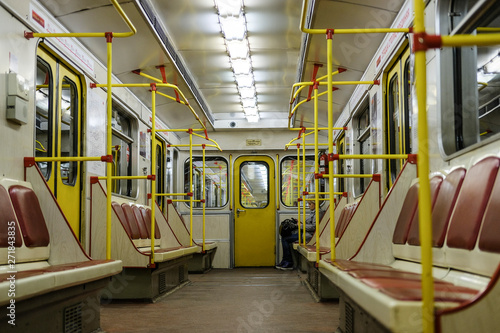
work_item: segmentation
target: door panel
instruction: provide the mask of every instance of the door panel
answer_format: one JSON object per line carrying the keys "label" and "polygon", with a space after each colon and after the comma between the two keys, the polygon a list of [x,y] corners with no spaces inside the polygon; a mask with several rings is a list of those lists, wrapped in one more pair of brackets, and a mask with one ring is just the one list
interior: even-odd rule
{"label": "door panel", "polygon": [[[36,108],[36,120],[37,126],[35,144],[35,156],[58,157],[74,157],[81,156],[82,92],[82,86],[79,76],[40,47],[37,52],[38,58]],[[43,163],[38,164],[52,191],[64,213],[75,235],[80,239],[81,187],[81,162],[67,162]]]}
{"label": "door panel", "polygon": [[235,162],[235,258],[235,266],[275,266],[275,233],[276,227],[275,216],[276,212],[275,193],[275,167],[274,162],[270,157],[260,156],[239,157]]}

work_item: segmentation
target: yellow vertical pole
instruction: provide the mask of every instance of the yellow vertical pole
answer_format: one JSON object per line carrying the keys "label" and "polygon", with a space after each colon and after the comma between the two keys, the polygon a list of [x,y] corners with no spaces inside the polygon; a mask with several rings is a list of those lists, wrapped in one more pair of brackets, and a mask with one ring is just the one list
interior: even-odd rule
{"label": "yellow vertical pole", "polygon": [[[112,33],[106,33],[107,51],[107,153],[106,151],[107,156],[112,156],[112,37],[113,39]],[[106,204],[107,208],[106,213],[106,259],[111,259],[111,215],[112,177],[112,163],[106,163],[106,184],[107,200]]]}
{"label": "yellow vertical pole", "polygon": [[193,178],[193,138],[192,129],[190,129],[189,132],[190,142],[189,147],[190,159],[189,157],[190,163],[190,190],[191,194],[190,199],[190,246],[194,245],[193,244],[193,240],[192,236],[193,230],[193,208],[194,200],[193,202],[194,197]]}
{"label": "yellow vertical pole", "polygon": [[[296,199],[300,198],[300,149],[300,144],[297,144],[297,195],[298,195]],[[300,216],[301,212],[300,203],[297,199],[298,212],[298,242],[300,246],[301,244],[301,229],[300,231],[301,225],[301,220]]]}
{"label": "yellow vertical pole", "polygon": [[[302,185],[303,183],[302,190],[302,194],[305,190],[306,182],[306,158],[305,147],[306,147],[305,143],[305,139],[304,132],[302,136],[303,141],[302,148],[303,157],[302,170]],[[303,241],[304,247],[306,244],[306,234],[305,230],[306,224],[305,226],[306,218],[306,202],[307,201],[303,200],[303,207],[302,211],[303,215]]]}
{"label": "yellow vertical pole", "polygon": [[152,177],[151,184],[151,264],[154,264],[154,259],[155,255],[154,253],[155,231],[155,224],[156,186],[156,126],[155,122],[156,114],[155,106],[156,102],[156,85],[152,84],[151,94],[152,102],[152,116],[151,133],[152,137],[151,142],[151,173]]}
{"label": "yellow vertical pole", "polygon": [[205,183],[206,176],[205,155],[206,157],[205,149],[205,145],[202,145],[202,151],[203,155],[202,160],[203,166],[202,187],[202,194],[203,192],[202,199],[203,197],[202,206],[203,210],[202,215],[202,220],[203,218],[202,225],[202,238],[203,236],[202,243],[202,251],[205,252],[205,223],[206,219],[205,218],[206,204]]}
{"label": "yellow vertical pole", "polygon": [[[330,222],[330,237],[331,261],[335,260],[336,255],[335,254],[335,209],[333,178],[333,160],[329,159],[328,165],[329,169],[328,177],[329,183],[329,200]],[[329,74],[327,80],[328,118],[328,147],[329,157],[333,152],[333,90],[332,75]],[[329,30],[327,32],[327,73],[333,73],[332,64],[333,60],[332,51],[332,45],[333,31]]]}
{"label": "yellow vertical pole", "polygon": [[[415,65],[416,89],[418,105],[418,163],[419,185],[419,223],[421,243],[422,271],[422,317],[423,333],[434,333],[434,293],[432,273],[432,223],[429,175],[428,136],[426,102],[426,49],[421,45],[415,51]],[[425,6],[423,0],[414,0],[415,17],[414,24],[414,31],[417,45],[423,42],[423,38],[418,36],[425,34],[425,27],[424,14]]]}
{"label": "yellow vertical pole", "polygon": [[318,153],[318,99],[317,97],[319,84],[316,82],[314,85],[314,146],[315,154],[314,158],[315,170],[314,174],[315,192],[315,224],[316,246],[316,265],[318,265],[320,257],[319,248],[319,204],[319,180],[317,176],[316,176],[319,172]]}

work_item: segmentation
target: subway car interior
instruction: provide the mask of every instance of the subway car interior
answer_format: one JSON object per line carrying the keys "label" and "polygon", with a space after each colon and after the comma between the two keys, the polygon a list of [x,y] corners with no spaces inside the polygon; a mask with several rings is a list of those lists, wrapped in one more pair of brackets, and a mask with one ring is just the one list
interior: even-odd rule
{"label": "subway car interior", "polygon": [[499,332],[500,291],[500,0],[86,0],[0,0],[0,169],[0,332],[274,332],[397,333]]}

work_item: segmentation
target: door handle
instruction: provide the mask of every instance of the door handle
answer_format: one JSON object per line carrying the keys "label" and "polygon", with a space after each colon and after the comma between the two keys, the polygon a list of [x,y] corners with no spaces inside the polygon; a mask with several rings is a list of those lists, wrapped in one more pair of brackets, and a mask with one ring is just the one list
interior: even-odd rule
{"label": "door handle", "polygon": [[240,212],[246,212],[246,210],[240,209],[238,207],[237,212],[237,217],[239,217]]}

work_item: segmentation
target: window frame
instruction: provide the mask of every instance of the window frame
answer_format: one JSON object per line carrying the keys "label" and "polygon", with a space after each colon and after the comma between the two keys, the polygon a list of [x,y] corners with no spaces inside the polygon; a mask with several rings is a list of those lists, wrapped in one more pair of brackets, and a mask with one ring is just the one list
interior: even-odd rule
{"label": "window frame", "polygon": [[[279,198],[280,202],[284,207],[289,208],[297,208],[299,204],[291,206],[286,204],[284,200],[283,189],[283,181],[284,169],[283,164],[288,160],[293,160],[297,161],[297,156],[292,155],[282,156],[279,168],[281,177],[280,178],[280,182],[279,187],[280,185]],[[325,192],[325,179],[319,179],[320,192]],[[314,154],[306,154],[306,160],[312,161],[314,162]],[[299,172],[301,173],[302,167],[303,156],[300,156],[300,163],[301,163]],[[297,191],[293,191],[292,193],[294,197],[297,195]],[[304,201],[301,202],[301,207],[304,207]],[[314,180],[314,176],[312,179]],[[334,171],[329,171],[332,172]],[[298,204],[298,199],[297,202]]]}
{"label": "window frame", "polygon": [[[205,162],[210,161],[220,161],[225,163],[226,167],[226,176],[225,189],[221,187],[220,191],[223,195],[221,197],[221,201],[224,197],[224,203],[219,206],[214,207],[206,205],[205,209],[213,209],[211,210],[223,209],[229,205],[230,199],[229,197],[230,193],[229,189],[230,183],[230,166],[228,161],[225,157],[218,155],[210,155],[205,157]],[[183,170],[183,188],[185,192],[189,187],[188,180],[189,182],[189,157],[184,161]],[[194,155],[193,158],[193,162],[198,161],[202,162],[203,158],[202,156]],[[201,203],[195,203],[193,209],[202,209]],[[193,185],[196,186],[195,180],[196,176],[193,172]],[[190,209],[189,202],[184,202],[185,206]],[[183,199],[189,200],[189,196],[184,196]],[[207,191],[206,182],[205,184],[204,190]],[[205,183],[207,178],[207,175],[205,175]],[[196,205],[199,204],[199,207]]]}
{"label": "window frame", "polygon": [[[125,133],[119,129],[112,126],[112,140],[117,139],[126,142],[130,150],[128,158],[129,159],[129,163],[127,167],[127,174],[116,174],[116,168],[112,175],[131,176],[138,174],[138,169],[137,165],[139,152],[138,151],[138,120],[134,114],[134,113],[120,103],[113,101],[112,109],[114,114],[115,111],[128,121],[129,125],[129,134]],[[127,198],[137,198],[138,192],[137,179],[128,179],[124,180],[117,180],[113,181],[113,188],[116,181],[121,187],[124,182],[126,185],[125,193],[120,190],[119,192],[112,191],[112,195]],[[112,142],[112,147],[116,147],[115,146]],[[115,163],[115,158],[112,159]],[[127,154],[125,149],[125,156]]]}
{"label": "window frame", "polygon": [[[439,149],[442,159],[447,161],[497,140],[500,138],[500,132],[495,134],[481,141],[480,135],[479,116],[479,101],[477,89],[477,47],[465,47],[464,48],[443,48],[437,51],[437,61],[439,72],[438,79],[436,83],[438,91],[437,96],[437,106],[439,110],[438,123],[438,135]],[[494,7],[492,3],[475,2],[474,6],[467,6],[467,3],[460,2],[461,8],[465,13],[462,20],[457,22],[453,30],[449,17],[449,12],[454,0],[438,0],[436,6],[436,29],[439,34],[445,35],[466,34],[472,32],[478,22],[485,22],[500,15],[500,8]],[[455,54],[460,49],[461,59],[458,65],[455,59]],[[460,92],[460,100],[456,104],[455,99],[456,92]],[[467,73],[457,78],[458,66],[460,72]],[[452,127],[447,119],[455,119]],[[460,82],[460,87],[456,86],[456,82]],[[456,128],[458,123],[460,127]]]}

